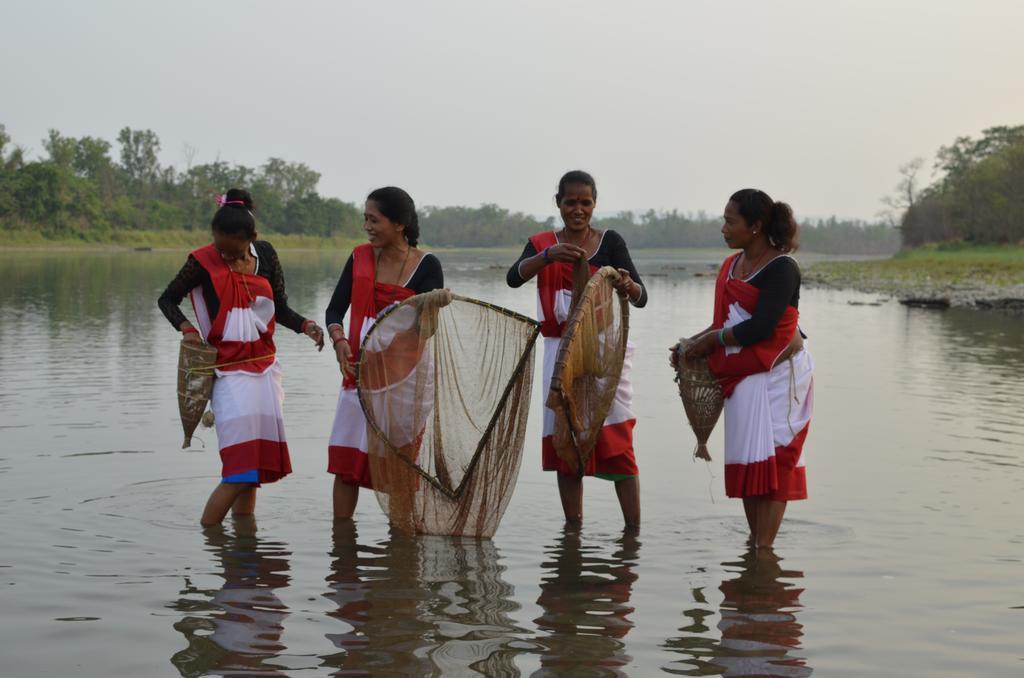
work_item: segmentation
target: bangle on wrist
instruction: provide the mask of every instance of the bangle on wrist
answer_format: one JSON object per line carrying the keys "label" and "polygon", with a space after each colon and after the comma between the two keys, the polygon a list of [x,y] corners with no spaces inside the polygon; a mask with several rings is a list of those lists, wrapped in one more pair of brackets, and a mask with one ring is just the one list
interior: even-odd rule
{"label": "bangle on wrist", "polygon": [[193,333],[198,335],[199,331],[195,328],[191,326],[190,326],[181,330],[182,334],[188,334]]}
{"label": "bangle on wrist", "polygon": [[343,334],[338,337],[333,339],[332,340],[332,346],[336,347],[339,343],[346,340],[346,338]]}
{"label": "bangle on wrist", "polygon": [[315,326],[315,321],[309,319],[305,319],[301,325],[300,331],[304,334],[310,325]]}
{"label": "bangle on wrist", "polygon": [[542,253],[543,259],[545,262],[550,262],[549,253],[550,247],[546,247],[543,251]]}
{"label": "bangle on wrist", "polygon": [[721,346],[726,346],[725,335],[726,329],[724,328],[718,332],[718,341]]}

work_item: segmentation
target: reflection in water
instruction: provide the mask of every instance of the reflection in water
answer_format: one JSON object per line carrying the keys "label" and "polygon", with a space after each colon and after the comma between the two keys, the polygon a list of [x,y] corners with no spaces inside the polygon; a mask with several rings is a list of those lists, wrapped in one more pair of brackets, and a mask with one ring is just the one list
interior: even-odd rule
{"label": "reflection in water", "polygon": [[490,540],[395,535],[379,546],[360,545],[354,523],[349,522],[335,526],[332,572],[327,579],[331,590],[324,595],[338,605],[329,615],[345,623],[351,630],[326,636],[341,651],[322,658],[325,665],[338,669],[333,675],[422,675],[480,673],[486,675],[518,675],[513,660],[517,650],[509,644],[525,633],[508,616],[520,607],[512,601],[514,589],[501,578],[500,554]]}
{"label": "reflection in water", "polygon": [[[792,653],[800,648],[803,627],[796,619],[796,611],[800,608],[799,597],[804,589],[792,587],[785,579],[803,579],[803,572],[781,569],[779,558],[769,549],[750,549],[738,561],[722,563],[728,569],[738,568],[736,577],[724,580],[720,587],[723,597],[718,628],[721,634],[720,642],[711,641],[706,636],[708,629],[703,620],[712,614],[703,608],[684,612],[694,623],[681,629],[687,635],[666,642],[664,647],[691,657],[681,663],[695,667],[688,670],[669,668],[668,672],[682,675],[765,676],[792,678],[810,676],[813,671],[800,656]],[[693,591],[695,603],[707,604],[700,588]]]}
{"label": "reflection in water", "polygon": [[539,641],[543,646],[540,671],[533,675],[542,676],[584,672],[589,675],[625,675],[620,669],[633,659],[625,652],[624,638],[634,626],[629,616],[635,609],[629,605],[633,585],[638,576],[633,572],[638,557],[640,544],[635,531],[627,530],[614,544],[613,553],[606,553],[607,545],[599,543],[583,545],[580,532],[567,528],[556,542],[546,549],[546,560],[541,565],[545,572],[538,603],[545,612],[536,621],[539,629],[550,634]]}
{"label": "reflection in water", "polygon": [[284,544],[260,539],[256,535],[255,519],[235,518],[235,534],[229,534],[220,527],[207,529],[206,534],[208,549],[220,564],[225,584],[217,591],[203,590],[194,586],[188,579],[179,599],[171,607],[186,614],[174,627],[186,637],[189,646],[170,658],[183,676],[256,674],[284,675],[283,668],[267,661],[281,654],[285,648],[281,641],[284,620],[290,612],[274,593],[274,589],[288,587],[289,553]]}

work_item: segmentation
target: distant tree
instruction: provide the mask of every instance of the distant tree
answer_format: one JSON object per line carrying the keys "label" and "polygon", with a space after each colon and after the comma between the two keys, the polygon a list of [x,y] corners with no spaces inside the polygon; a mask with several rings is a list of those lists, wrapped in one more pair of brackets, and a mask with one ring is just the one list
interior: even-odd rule
{"label": "distant tree", "polygon": [[42,141],[43,146],[48,155],[48,159],[54,164],[63,169],[71,170],[75,158],[77,143],[75,139],[62,136],[56,129],[50,129],[48,133],[48,137]]}
{"label": "distant tree", "polygon": [[986,129],[980,139],[961,137],[938,151],[936,168],[942,175],[935,184],[920,192],[917,200],[906,208],[901,221],[904,246],[915,246],[927,243],[954,240],[984,243],[1016,243],[1024,239],[1024,126],[1000,126]]}
{"label": "distant tree", "polygon": [[1016,126],[997,126],[983,130],[981,138],[976,140],[969,137],[959,137],[949,146],[940,147],[937,156],[936,170],[944,175],[941,181],[945,185],[957,183],[970,169],[983,160],[1013,145],[1024,142],[1024,125]]}
{"label": "distant tree", "polygon": [[158,155],[160,148],[160,142],[158,136],[152,130],[135,130],[125,127],[119,132],[118,140],[121,145],[120,159],[122,168],[126,174],[129,181],[136,189],[142,192],[151,187],[159,173]]}
{"label": "distant tree", "polygon": [[879,214],[893,227],[898,227],[901,216],[916,204],[921,190],[920,181],[918,176],[924,164],[924,158],[917,157],[901,166],[898,171],[901,177],[894,190],[893,194],[882,198],[882,203],[887,207]]}

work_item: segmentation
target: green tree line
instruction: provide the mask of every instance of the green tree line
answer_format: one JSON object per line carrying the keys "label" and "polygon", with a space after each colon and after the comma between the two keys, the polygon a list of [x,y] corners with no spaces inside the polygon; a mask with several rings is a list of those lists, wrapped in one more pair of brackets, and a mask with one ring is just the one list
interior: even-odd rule
{"label": "green tree line", "polygon": [[928,243],[955,241],[983,244],[1024,244],[1024,125],[994,127],[984,130],[980,138],[959,137],[950,145],[939,148],[935,168],[937,178],[931,185],[915,192],[916,174],[922,163],[916,160],[900,169],[903,177],[897,189],[903,211],[900,223],[903,245],[913,247]]}
{"label": "green tree line", "polygon": [[[304,165],[272,157],[257,169],[219,161],[176,168],[159,163],[160,140],[154,131],[123,128],[118,135],[116,152],[111,142],[93,137],[69,138],[52,129],[43,141],[44,156],[30,161],[22,148],[12,144],[4,126],[0,124],[0,230],[41,232],[47,238],[103,241],[114,231],[206,230],[214,208],[214,197],[232,186],[248,188],[255,197],[260,228],[274,232],[325,237],[337,236],[362,237],[362,206],[318,194],[319,173]],[[501,247],[522,245],[530,234],[557,226],[555,216],[541,219],[492,204],[475,207],[426,207],[421,210],[422,241],[436,247]],[[721,247],[720,218],[703,213],[650,212],[625,212],[596,219],[597,227],[617,229],[633,248]],[[811,251],[828,253],[879,254],[896,251],[899,244],[897,231],[884,225],[831,219],[803,223],[802,246]]]}
{"label": "green tree line", "polygon": [[69,138],[52,129],[43,141],[44,157],[30,161],[21,147],[13,146],[4,126],[0,124],[0,228],[11,230],[35,230],[52,239],[75,237],[85,240],[103,240],[112,230],[206,230],[214,208],[214,198],[232,186],[248,187],[256,197],[260,224],[278,233],[297,233],[321,236],[343,235],[358,236],[361,232],[361,210],[347,202],[318,195],[319,173],[302,164],[271,158],[257,169],[220,161],[194,165],[181,170],[159,164],[160,140],[152,130],[122,129],[118,136],[118,158],[111,157],[112,143],[93,137]]}
{"label": "green tree line", "polygon": [[[557,226],[555,216],[542,220],[521,213],[513,212],[492,204],[476,208],[460,207],[426,208],[421,219],[423,238],[434,246],[466,247],[487,246],[521,246],[531,234]],[[626,212],[594,218],[595,226],[602,229],[613,229],[620,233],[631,248],[682,248],[691,247],[714,248],[723,246],[721,232],[722,218],[702,212],[687,214],[676,211],[660,212],[650,210],[644,213]],[[832,219],[806,220],[801,224],[801,247],[813,252],[843,254],[888,254],[900,249],[899,231],[885,224],[873,224],[852,220]]]}

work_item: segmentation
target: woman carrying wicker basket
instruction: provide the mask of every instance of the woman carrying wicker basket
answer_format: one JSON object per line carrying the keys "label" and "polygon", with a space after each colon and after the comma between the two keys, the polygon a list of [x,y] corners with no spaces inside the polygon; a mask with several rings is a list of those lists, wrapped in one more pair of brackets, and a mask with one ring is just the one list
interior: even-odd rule
{"label": "woman carrying wicker basket", "polygon": [[[615,286],[636,307],[646,306],[648,295],[632,262],[625,241],[615,230],[600,231],[590,225],[597,198],[596,183],[591,175],[579,170],[569,172],[561,178],[555,198],[564,226],[563,230],[542,232],[530,237],[520,258],[512,265],[507,274],[507,284],[516,289],[537,275],[538,306],[544,345],[543,392],[548,394],[560,341],[569,315],[572,297],[574,264],[581,259],[586,260],[592,273],[602,266],[613,266],[620,274]],[[633,348],[628,346],[614,401],[583,474],[614,481],[625,523],[639,525],[640,513],[638,470],[633,447],[633,428],[635,424],[630,377]],[[557,472],[558,486],[566,521],[571,524],[581,523],[583,487],[580,475],[559,458],[552,443],[555,413],[545,406],[543,426],[542,457],[544,470]]]}
{"label": "woman carrying wicker basket", "polygon": [[790,253],[797,248],[798,227],[789,206],[756,189],[743,189],[732,195],[724,211],[723,237],[730,248],[743,250],[725,259],[716,282],[713,325],[693,338],[684,353],[686,360],[707,357],[710,369],[721,385],[725,399],[725,483],[727,496],[742,498],[753,546],[772,547],[788,502],[807,498],[803,449],[813,409],[813,365],[797,322],[801,271]]}
{"label": "woman carrying wicker basket", "polygon": [[[276,481],[292,471],[283,427],[281,373],[273,337],[276,322],[307,336],[322,350],[324,334],[314,321],[305,319],[288,306],[282,269],[274,248],[266,241],[257,240],[252,198],[246,190],[232,189],[218,201],[220,205],[212,220],[213,243],[192,252],[181,270],[159,298],[158,305],[171,324],[183,334],[183,341],[198,343],[205,341],[218,350],[212,401],[222,466],[222,481],[209,497],[200,522],[205,526],[220,523],[230,509],[237,515],[253,514],[258,485]],[[193,327],[178,307],[186,295],[190,295],[199,328]]]}
{"label": "woman carrying wicker basket", "polygon": [[[405,190],[395,187],[384,187],[370,192],[365,203],[364,226],[369,242],[355,248],[347,261],[326,311],[327,326],[343,378],[328,448],[328,472],[334,474],[333,495],[333,516],[335,521],[349,520],[355,512],[360,487],[373,489],[368,452],[367,423],[357,392],[356,369],[361,343],[381,311],[414,295],[444,288],[443,269],[436,256],[418,249],[419,227],[414,201]],[[350,314],[347,336],[343,324],[346,313]]]}

